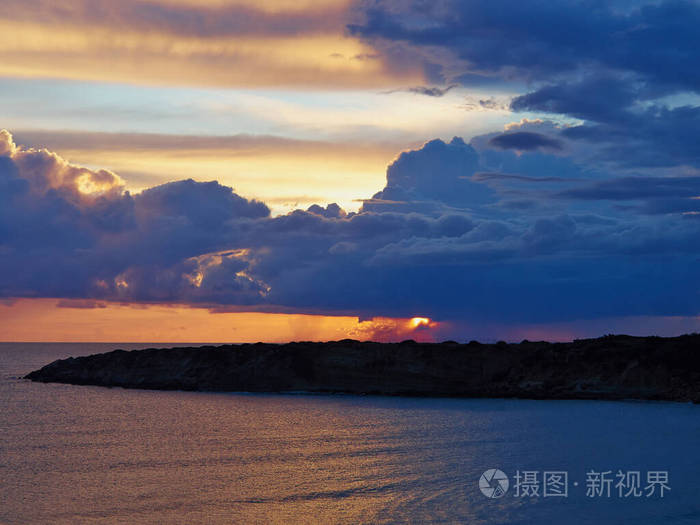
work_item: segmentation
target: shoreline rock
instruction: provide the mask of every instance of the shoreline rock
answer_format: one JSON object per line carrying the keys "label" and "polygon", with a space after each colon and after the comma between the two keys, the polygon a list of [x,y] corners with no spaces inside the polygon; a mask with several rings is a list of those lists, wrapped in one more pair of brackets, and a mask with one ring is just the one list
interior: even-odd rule
{"label": "shoreline rock", "polygon": [[282,344],[250,344],[116,351],[55,361],[25,376],[32,381],[147,389],[228,392],[293,392],[489,398],[646,400],[689,401],[700,403],[700,335],[692,334],[672,338],[616,336],[577,340],[569,343],[523,342],[517,344],[443,343],[419,343],[412,341],[381,343],[346,340],[321,343],[301,342]]}

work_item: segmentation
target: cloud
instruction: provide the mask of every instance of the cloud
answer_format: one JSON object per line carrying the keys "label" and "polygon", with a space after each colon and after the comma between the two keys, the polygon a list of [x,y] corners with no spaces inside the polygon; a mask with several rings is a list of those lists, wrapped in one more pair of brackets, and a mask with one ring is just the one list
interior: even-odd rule
{"label": "cloud", "polygon": [[700,210],[700,175],[690,177],[623,177],[562,191],[556,196],[571,199],[578,199],[592,201],[607,201],[618,202],[617,207],[622,209],[626,208],[635,210],[641,214],[682,214],[686,216],[695,216]]}
{"label": "cloud", "polygon": [[104,198],[123,193],[124,182],[119,176],[107,170],[91,170],[70,164],[59,156],[44,149],[23,149],[16,146],[9,132],[3,129],[0,133],[0,155],[3,160],[3,182],[8,185],[14,185],[18,191],[29,192],[42,196],[59,194],[72,204]]}
{"label": "cloud", "polygon": [[221,136],[133,133],[78,132],[38,130],[21,130],[13,135],[17,143],[58,151],[75,163],[93,166],[108,166],[122,176],[128,189],[134,193],[173,180],[192,178],[198,181],[216,180],[225,185],[235,185],[237,192],[263,199],[275,215],[317,203],[337,203],[347,209],[357,209],[360,204],[355,200],[368,187],[376,187],[382,181],[382,171],[405,144],[367,140],[349,142],[345,140],[327,141],[291,139],[279,136],[244,134]]}
{"label": "cloud", "polygon": [[561,141],[554,139],[542,134],[524,131],[507,133],[492,138],[488,143],[502,149],[511,149],[525,151],[535,150],[541,148],[559,150],[563,149]]}
{"label": "cloud", "polygon": [[[518,111],[528,111],[565,114],[582,119],[600,121],[608,121],[621,118],[626,110],[643,95],[646,86],[636,78],[623,75],[606,74],[589,74],[581,80],[573,83],[566,81],[555,84],[546,85],[533,92],[514,98],[510,105],[512,109]],[[596,96],[604,92],[605,96]]]}
{"label": "cloud", "polygon": [[541,182],[569,182],[573,179],[564,179],[560,177],[535,177],[513,174],[494,172],[478,172],[473,175],[473,180],[480,181],[505,180],[513,180],[526,183]]}
{"label": "cloud", "polygon": [[346,212],[339,207],[337,203],[330,203],[325,208],[316,204],[310,206],[307,210],[307,212],[322,216],[328,218],[340,218],[345,216]]}
{"label": "cloud", "polygon": [[19,143],[61,150],[84,150],[93,153],[104,151],[150,151],[154,150],[177,151],[185,151],[192,155],[201,150],[207,155],[220,150],[234,151],[239,155],[257,155],[301,150],[304,155],[317,149],[329,153],[339,146],[331,142],[303,140],[271,135],[247,134],[217,136],[140,133],[116,133],[89,131],[47,130],[31,129],[13,132],[14,140]]}
{"label": "cloud", "polygon": [[[700,287],[700,222],[692,220],[699,186],[695,177],[624,177],[617,174],[582,170],[568,150],[514,152],[490,146],[491,136],[475,138],[470,145],[458,137],[447,143],[437,139],[399,156],[387,171],[386,186],[356,212],[347,212],[337,205],[315,205],[273,217],[264,203],[244,197],[216,182],[176,181],[130,195],[116,174],[74,166],[54,153],[18,146],[7,132],[0,143],[0,295],[4,297],[56,297],[69,307],[98,305],[105,301],[189,305],[228,311],[256,311],[359,316],[363,318],[393,318],[430,317],[445,326],[463,326],[467,323],[554,323],[624,316],[692,316],[700,312],[700,299],[687,291]],[[374,326],[367,334],[400,333],[402,326]]]}
{"label": "cloud", "polygon": [[478,98],[467,95],[461,108],[470,111],[508,111],[510,108],[510,97],[501,97],[497,98],[493,96],[486,98]]}
{"label": "cloud", "polygon": [[[364,20],[348,26],[350,31],[371,41],[380,49],[392,49],[392,43],[400,43],[427,52],[433,48],[432,59],[446,71],[451,67],[469,65],[457,73],[511,75],[536,81],[577,72],[583,67],[630,71],[645,75],[656,81],[694,89],[700,84],[700,77],[696,72],[684,76],[683,71],[691,70],[695,59],[694,51],[697,38],[695,28],[700,18],[700,7],[694,2],[665,1],[637,3],[631,6],[623,2],[594,3],[576,0],[551,3],[525,3],[514,0],[485,1],[481,0],[441,1],[430,5],[407,1],[392,2],[379,0],[364,3]],[[452,63],[445,62],[446,57],[451,57]]]}
{"label": "cloud", "polygon": [[424,210],[437,203],[463,207],[472,206],[479,206],[493,201],[493,192],[486,186],[474,183],[469,180],[478,168],[479,160],[477,152],[460,138],[455,137],[448,144],[438,139],[428,142],[421,149],[402,153],[387,169],[386,185],[384,189],[373,196],[373,200],[365,202],[362,209],[366,211],[415,209],[414,205],[424,203]]}
{"label": "cloud", "polygon": [[302,31],[321,33],[336,29],[338,23],[344,19],[345,1],[324,1],[313,4],[309,3],[269,2],[262,6],[256,2],[243,1],[211,2],[172,2],[165,0],[126,0],[116,4],[107,0],[32,0],[30,4],[16,0],[6,0],[4,18],[16,21],[42,22],[48,25],[62,25],[68,22],[93,26],[117,26],[189,36],[212,37],[228,35],[237,36],[256,34],[294,35]]}
{"label": "cloud", "polygon": [[345,34],[344,25],[351,17],[350,1],[342,0],[290,2],[214,1],[124,0],[117,2],[106,0],[6,0],[0,15],[0,31],[9,44],[0,49],[0,73],[7,76],[63,78],[93,81],[123,82],[153,85],[183,85],[241,87],[261,86],[330,87],[391,87],[418,84],[424,81],[422,71],[417,67],[397,69],[389,67],[373,48]]}
{"label": "cloud", "polygon": [[676,197],[695,198],[700,197],[700,176],[694,177],[628,177],[599,182],[591,186],[564,191],[561,195],[568,198],[612,200],[651,199],[660,199],[668,197]]}
{"label": "cloud", "polygon": [[[269,210],[263,203],[244,199],[218,183],[196,183],[190,180],[176,182],[149,189],[134,197],[124,190],[123,182],[116,174],[103,170],[93,170],[70,164],[55,153],[15,146],[9,133],[1,134],[0,149],[6,153],[0,159],[0,185],[3,189],[0,210],[0,243],[4,256],[0,290],[3,296],[46,296],[70,298],[121,298],[147,301],[157,297],[174,300],[181,296],[183,278],[197,270],[197,257],[229,247],[236,242],[229,224],[269,216]],[[197,286],[188,291],[195,296],[204,294]],[[219,265],[232,266],[228,258],[222,258]],[[250,279],[240,276],[239,281],[246,285]]]}
{"label": "cloud", "polygon": [[455,87],[458,85],[454,84],[443,88],[434,86],[435,87],[431,87],[421,86],[409,88],[408,91],[413,93],[420,94],[433,97],[442,97]]}
{"label": "cloud", "polygon": [[200,183],[190,180],[167,183],[145,191],[136,197],[136,204],[147,213],[157,217],[181,217],[187,219],[189,223],[197,226],[213,228],[218,227],[228,221],[243,217],[254,218],[265,217],[269,215],[269,210],[265,204],[257,201],[249,201],[235,194],[232,189],[221,185],[216,181]]}
{"label": "cloud", "polygon": [[[594,2],[579,0],[528,3],[511,0],[445,0],[428,5],[422,2],[377,0],[361,3],[363,16],[349,27],[349,31],[374,47],[390,60],[402,63],[410,59],[421,64],[444,83],[456,82],[468,87],[479,87],[487,78],[492,89],[521,93],[511,99],[510,110],[567,119],[568,128],[560,130],[559,136],[548,136],[549,147],[556,148],[562,136],[568,139],[568,146],[588,151],[589,164],[613,164],[619,167],[649,170],[665,168],[700,167],[700,154],[691,137],[700,122],[700,74],[694,66],[697,59],[698,38],[696,28],[700,22],[700,6],[697,2],[669,0]],[[518,137],[505,137],[493,143],[511,147],[508,141]],[[480,108],[478,103],[470,102],[469,109]],[[525,146],[534,144],[523,137]]]}

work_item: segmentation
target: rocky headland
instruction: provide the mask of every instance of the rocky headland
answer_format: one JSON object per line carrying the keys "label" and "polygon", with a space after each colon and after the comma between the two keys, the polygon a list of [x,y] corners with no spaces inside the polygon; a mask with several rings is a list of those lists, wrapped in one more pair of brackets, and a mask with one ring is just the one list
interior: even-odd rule
{"label": "rocky headland", "polygon": [[541,399],[620,399],[665,400],[700,402],[700,335],[693,334],[670,338],[652,337],[608,336],[565,343],[534,342],[483,344],[476,342],[461,344],[455,342],[425,343],[406,341],[399,343],[382,343],[347,340],[321,343],[299,342],[284,344],[249,344],[126,351],[120,350],[95,355],[58,360],[25,376],[32,381],[147,389],[235,392],[297,392],[470,397],[503,397]]}

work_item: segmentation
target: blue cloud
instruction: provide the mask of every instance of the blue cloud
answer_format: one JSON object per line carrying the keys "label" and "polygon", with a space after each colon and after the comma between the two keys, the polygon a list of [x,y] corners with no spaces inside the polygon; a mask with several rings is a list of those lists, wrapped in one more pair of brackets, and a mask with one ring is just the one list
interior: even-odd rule
{"label": "blue cloud", "polygon": [[[548,322],[636,315],[696,315],[700,309],[700,297],[687,291],[700,286],[700,222],[695,219],[700,177],[629,177],[583,170],[565,142],[560,150],[517,154],[489,146],[492,135],[472,140],[432,141],[420,149],[402,154],[388,169],[386,186],[358,212],[347,213],[334,203],[274,217],[263,203],[245,198],[215,182],[180,181],[152,188],[133,196],[125,192],[117,175],[74,167],[53,153],[16,147],[7,133],[0,142],[0,195],[0,297],[56,297],[70,299],[164,302],[255,310],[360,315],[364,317],[421,315],[463,322]],[[495,163],[509,168],[507,173],[488,171]]]}
{"label": "blue cloud", "polygon": [[562,150],[562,145],[561,141],[543,134],[525,131],[517,131],[515,132],[505,133],[492,138],[489,142],[492,145],[502,149],[511,149],[523,151],[537,150],[541,148],[546,149]]}
{"label": "blue cloud", "polygon": [[524,2],[513,0],[445,0],[428,4],[423,2],[374,0],[359,3],[363,18],[348,29],[391,59],[406,61],[408,56],[439,72],[445,82],[459,82],[466,86],[479,87],[486,80],[508,89],[531,89],[512,99],[512,111],[576,118],[584,122],[547,138],[552,148],[563,137],[595,150],[589,161],[613,163],[620,167],[650,169],[687,166],[700,167],[700,158],[693,131],[700,125],[700,72],[696,66],[700,44],[700,3],[687,1],[667,0],[643,2],[571,0],[552,2]]}
{"label": "blue cloud", "polygon": [[490,73],[509,74],[532,80],[541,80],[584,70],[616,70],[633,72],[646,76],[653,82],[675,88],[694,89],[700,87],[700,75],[694,66],[699,39],[696,29],[700,20],[700,7],[696,2],[670,1],[653,1],[635,3],[570,0],[555,2],[521,2],[517,0],[444,0],[428,4],[424,2],[373,0],[360,3],[364,12],[364,20],[348,26],[351,33],[366,38],[382,50],[406,53],[406,49],[396,49],[395,43],[418,47],[427,52],[432,48],[443,48],[452,52],[455,58],[468,62],[470,68],[461,75]]}
{"label": "blue cloud", "polygon": [[472,182],[471,177],[479,169],[479,158],[475,149],[456,136],[449,144],[437,139],[429,142],[418,150],[404,152],[387,169],[387,180],[385,188],[373,196],[371,201],[364,202],[363,211],[418,210],[416,204],[422,204],[422,211],[429,211],[437,203],[462,207],[477,207],[494,201],[494,192],[487,186]]}

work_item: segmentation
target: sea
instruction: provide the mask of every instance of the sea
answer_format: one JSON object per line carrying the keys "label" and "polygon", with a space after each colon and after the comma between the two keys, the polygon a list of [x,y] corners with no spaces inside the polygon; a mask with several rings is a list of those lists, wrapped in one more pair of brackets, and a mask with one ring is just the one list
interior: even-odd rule
{"label": "sea", "polygon": [[0,524],[309,524],[456,523],[479,524],[700,524],[700,405],[663,402],[547,401],[500,399],[454,399],[332,395],[168,392],[34,383],[21,376],[56,359],[112,350],[170,346],[166,344],[1,343],[0,348]]}

